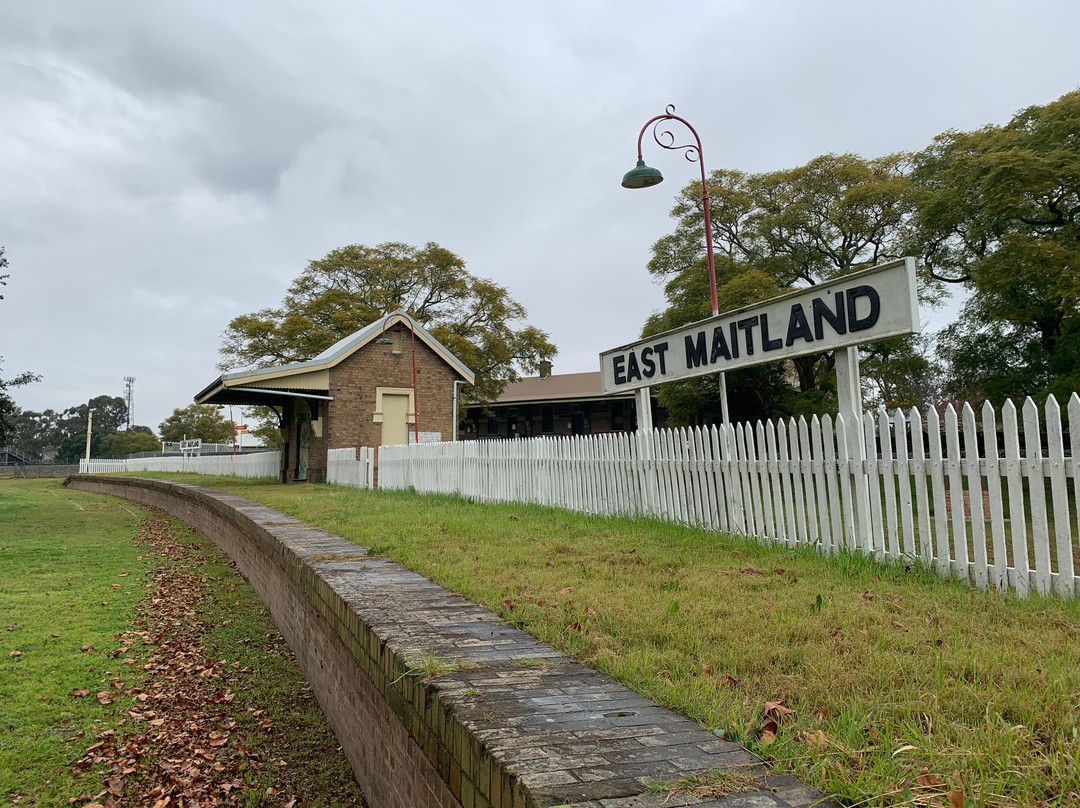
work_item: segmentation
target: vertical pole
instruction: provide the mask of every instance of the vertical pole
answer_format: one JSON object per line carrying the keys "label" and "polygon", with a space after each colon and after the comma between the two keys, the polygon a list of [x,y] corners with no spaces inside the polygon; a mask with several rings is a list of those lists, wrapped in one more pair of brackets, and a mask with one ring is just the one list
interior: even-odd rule
{"label": "vertical pole", "polygon": [[[862,414],[861,383],[857,347],[853,346],[835,351],[835,366],[837,377],[838,410],[844,416],[846,429],[848,434],[849,450],[854,451],[854,447],[863,447],[862,428]],[[865,452],[860,448],[860,457],[865,458]]]}
{"label": "vertical pole", "polygon": [[88,425],[85,452],[85,459],[87,462],[90,460],[91,448],[92,417],[93,411],[88,409]]}
{"label": "vertical pole", "polygon": [[857,347],[853,346],[835,351],[835,362],[839,411],[843,415],[847,448],[847,457],[854,462],[856,468],[844,473],[852,473],[854,485],[854,513],[848,516],[852,519],[854,547],[870,551],[871,516],[868,478],[865,470],[866,446],[863,432],[861,388]]}
{"label": "vertical pole", "polygon": [[722,412],[722,423],[726,428],[730,423],[726,378],[726,373],[722,371],[719,375],[719,390]]}
{"label": "vertical pole", "polygon": [[653,424],[651,406],[651,396],[649,387],[644,387],[636,390],[637,425],[638,431],[645,432],[650,432],[654,429]]}

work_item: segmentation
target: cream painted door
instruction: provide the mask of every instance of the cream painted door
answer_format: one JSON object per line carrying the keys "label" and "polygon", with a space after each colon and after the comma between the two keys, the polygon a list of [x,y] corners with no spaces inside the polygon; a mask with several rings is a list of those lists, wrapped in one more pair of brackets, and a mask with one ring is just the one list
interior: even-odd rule
{"label": "cream painted door", "polygon": [[384,393],[382,397],[382,410],[383,416],[381,445],[399,445],[408,443],[408,413],[409,395]]}

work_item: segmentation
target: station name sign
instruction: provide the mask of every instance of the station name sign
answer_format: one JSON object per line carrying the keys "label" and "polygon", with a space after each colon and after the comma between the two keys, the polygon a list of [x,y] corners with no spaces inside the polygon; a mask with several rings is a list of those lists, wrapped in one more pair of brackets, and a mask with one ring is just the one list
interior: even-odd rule
{"label": "station name sign", "polygon": [[914,258],[906,258],[834,279],[829,283],[803,289],[604,352],[600,355],[603,391],[607,393],[636,389],[670,381],[726,371],[919,332]]}

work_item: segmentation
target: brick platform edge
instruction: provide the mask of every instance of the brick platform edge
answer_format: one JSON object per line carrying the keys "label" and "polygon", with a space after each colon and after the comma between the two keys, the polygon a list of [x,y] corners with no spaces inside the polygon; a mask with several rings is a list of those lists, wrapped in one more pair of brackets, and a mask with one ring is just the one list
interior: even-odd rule
{"label": "brick platform edge", "polygon": [[[67,478],[65,486],[117,496],[162,509],[202,532],[231,557],[270,610],[351,763],[366,800],[374,808],[543,808],[560,804],[577,808],[656,808],[679,805],[709,805],[729,808],[840,807],[792,777],[768,774],[760,760],[736,744],[719,739],[690,720],[653,703],[602,674],[568,658],[482,608],[385,559],[366,555],[366,549],[262,505],[206,489],[156,480],[80,475]],[[754,775],[758,790],[716,798],[698,799],[649,791],[649,786],[711,769]],[[423,676],[416,666],[424,658],[446,661],[452,670],[437,676]]]}

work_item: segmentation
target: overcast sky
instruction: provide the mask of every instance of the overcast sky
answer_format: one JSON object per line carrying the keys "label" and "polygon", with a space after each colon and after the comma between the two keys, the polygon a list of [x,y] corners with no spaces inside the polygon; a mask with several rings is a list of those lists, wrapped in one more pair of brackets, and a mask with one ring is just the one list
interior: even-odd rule
{"label": "overcast sky", "polygon": [[672,229],[672,197],[697,171],[679,155],[646,145],[646,161],[669,177],[659,188],[631,192],[618,183],[634,164],[639,128],[668,104],[695,125],[703,141],[706,166],[756,172],[797,166],[822,153],[855,152],[868,157],[923,148],[941,131],[1006,122],[1019,108],[1051,101],[1080,85],[1080,4],[1075,0],[882,3],[794,0],[491,2],[342,2],[271,0],[165,2],[56,1],[0,4],[0,244],[6,247],[11,277],[0,306],[2,376],[33,369],[45,379],[13,394],[23,409],[62,409],[101,394],[123,395],[123,377],[135,376],[135,421],[154,427],[215,378],[220,334],[232,317],[276,304],[307,262],[348,243],[436,242],[464,258],[471,273],[502,283],[559,346],[554,372],[597,370],[598,352],[635,339],[647,315],[663,306],[662,291],[644,271],[652,242]]}

